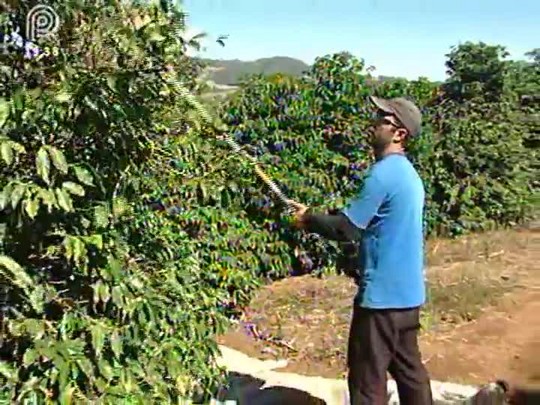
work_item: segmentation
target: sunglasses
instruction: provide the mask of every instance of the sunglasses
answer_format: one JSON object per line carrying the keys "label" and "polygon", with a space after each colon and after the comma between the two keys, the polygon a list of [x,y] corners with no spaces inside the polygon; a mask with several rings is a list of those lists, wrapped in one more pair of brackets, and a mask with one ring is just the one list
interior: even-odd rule
{"label": "sunglasses", "polygon": [[402,124],[398,122],[394,122],[388,118],[387,119],[387,115],[385,115],[377,114],[374,118],[374,120],[375,124],[379,125],[381,124],[390,125],[396,128],[396,129],[403,128],[404,128]]}

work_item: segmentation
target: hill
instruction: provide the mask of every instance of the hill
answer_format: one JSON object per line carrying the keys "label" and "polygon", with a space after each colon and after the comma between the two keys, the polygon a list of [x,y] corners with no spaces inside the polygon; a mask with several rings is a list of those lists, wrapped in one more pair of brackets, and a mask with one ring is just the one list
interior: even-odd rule
{"label": "hill", "polygon": [[[208,70],[208,78],[217,85],[224,87],[218,91],[227,92],[234,88],[229,86],[236,86],[243,76],[254,74],[270,74],[281,73],[296,76],[300,76],[311,67],[301,60],[289,57],[279,56],[263,58],[252,61],[243,61],[238,59],[228,60],[219,60],[203,58],[202,61],[210,66]],[[379,75],[374,79],[381,82],[400,79],[396,77]]]}
{"label": "hill", "polygon": [[258,59],[254,61],[244,61],[236,59],[232,60],[221,60],[203,59],[203,61],[213,68],[210,74],[210,79],[219,85],[236,85],[244,75],[259,74],[269,74],[282,73],[296,76],[301,74],[309,68],[309,65],[302,61],[294,58],[279,56],[274,57]]}

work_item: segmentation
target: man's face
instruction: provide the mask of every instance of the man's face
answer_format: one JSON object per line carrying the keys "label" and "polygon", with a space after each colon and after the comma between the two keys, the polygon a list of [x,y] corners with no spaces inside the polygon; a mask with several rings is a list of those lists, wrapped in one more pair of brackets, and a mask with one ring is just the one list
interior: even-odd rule
{"label": "man's face", "polygon": [[371,130],[371,143],[375,150],[384,150],[389,145],[394,142],[398,142],[404,137],[404,131],[401,125],[396,118],[396,117],[391,114],[381,111],[379,111],[374,120]]}

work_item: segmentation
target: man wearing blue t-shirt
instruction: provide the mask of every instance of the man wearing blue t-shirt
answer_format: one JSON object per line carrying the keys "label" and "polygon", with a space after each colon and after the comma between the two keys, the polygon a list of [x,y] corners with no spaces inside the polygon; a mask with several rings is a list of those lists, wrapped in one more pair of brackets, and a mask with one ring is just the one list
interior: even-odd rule
{"label": "man wearing blue t-shirt", "polygon": [[420,309],[425,301],[423,215],[425,194],[422,180],[404,152],[406,140],[421,133],[421,113],[412,102],[404,98],[385,99],[371,97],[378,113],[372,129],[372,144],[377,159],[369,171],[358,196],[351,201],[343,211],[335,215],[315,214],[304,205],[291,201],[296,208],[295,223],[298,228],[321,235],[329,239],[350,243],[359,240],[355,262],[347,265],[354,268],[359,289],[354,301],[348,349],[348,384],[351,404],[387,404],[386,377],[387,370],[397,382],[401,404],[425,405],[433,403],[428,373],[422,362],[417,339],[420,326]]}

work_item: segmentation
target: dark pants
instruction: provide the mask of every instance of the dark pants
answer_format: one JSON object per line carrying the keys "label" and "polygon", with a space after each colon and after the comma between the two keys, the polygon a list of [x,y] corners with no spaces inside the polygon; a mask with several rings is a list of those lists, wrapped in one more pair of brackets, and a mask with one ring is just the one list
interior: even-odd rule
{"label": "dark pants", "polygon": [[349,340],[348,355],[348,382],[351,405],[378,405],[387,404],[387,370],[396,381],[401,405],[420,405],[433,404],[430,381],[427,371],[422,362],[417,337],[420,326],[420,309],[395,309],[374,310],[361,308],[354,304]]}

